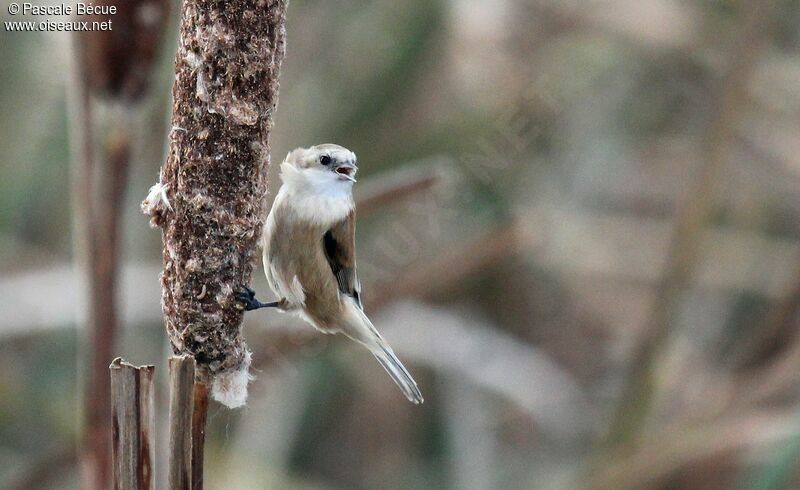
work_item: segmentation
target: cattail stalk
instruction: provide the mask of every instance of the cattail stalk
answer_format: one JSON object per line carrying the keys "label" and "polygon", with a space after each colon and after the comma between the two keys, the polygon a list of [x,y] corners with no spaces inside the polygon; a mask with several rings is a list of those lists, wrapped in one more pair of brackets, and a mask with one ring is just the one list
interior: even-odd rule
{"label": "cattail stalk", "polygon": [[183,6],[173,97],[174,101],[168,160],[161,170],[160,180],[143,204],[143,210],[163,232],[162,302],[167,331],[174,353],[195,356],[200,381],[209,383],[213,397],[231,407],[242,405],[246,397],[250,355],[241,334],[242,313],[235,299],[235,292],[250,282],[266,209],[267,169],[270,159],[269,136],[278,95],[278,76],[284,53],[286,0],[235,0],[228,2],[205,0],[186,0]]}

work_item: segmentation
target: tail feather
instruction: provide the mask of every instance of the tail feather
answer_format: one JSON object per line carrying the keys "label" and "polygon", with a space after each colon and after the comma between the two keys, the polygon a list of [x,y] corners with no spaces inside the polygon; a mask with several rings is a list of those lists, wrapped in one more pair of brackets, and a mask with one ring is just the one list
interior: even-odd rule
{"label": "tail feather", "polygon": [[415,404],[421,404],[424,400],[421,393],[414,379],[393,352],[390,347],[381,341],[378,349],[370,349],[375,357],[398,386],[409,401]]}
{"label": "tail feather", "polygon": [[421,393],[414,379],[364,313],[354,302],[349,309],[349,320],[343,332],[369,349],[374,356],[398,386],[409,401],[417,405],[424,401]]}

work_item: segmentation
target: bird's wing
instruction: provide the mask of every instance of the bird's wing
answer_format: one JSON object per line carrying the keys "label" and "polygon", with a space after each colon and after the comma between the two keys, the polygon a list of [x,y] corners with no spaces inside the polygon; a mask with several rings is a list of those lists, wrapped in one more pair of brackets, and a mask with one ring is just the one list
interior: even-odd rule
{"label": "bird's wing", "polygon": [[353,297],[360,308],[362,308],[360,286],[356,271],[355,246],[355,211],[351,211],[348,216],[325,233],[323,242],[326,258],[337,281],[340,292]]}

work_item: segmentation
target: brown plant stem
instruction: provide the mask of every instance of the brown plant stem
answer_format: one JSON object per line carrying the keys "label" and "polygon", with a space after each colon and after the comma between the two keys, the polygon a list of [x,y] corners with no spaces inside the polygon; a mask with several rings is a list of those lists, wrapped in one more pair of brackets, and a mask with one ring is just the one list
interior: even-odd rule
{"label": "brown plant stem", "polygon": [[145,202],[144,209],[162,229],[164,241],[164,271],[162,277],[162,300],[166,326],[174,352],[195,356],[202,379],[207,381],[219,374],[247,368],[247,349],[241,334],[242,311],[237,308],[234,294],[250,282],[264,215],[270,153],[269,136],[278,94],[278,76],[284,53],[286,1],[235,0],[228,2],[205,0],[187,0],[183,4],[173,97],[172,127],[168,159],[161,171],[161,181],[170,204]]}
{"label": "brown plant stem", "polygon": [[169,488],[173,490],[187,490],[192,489],[192,461],[193,451],[192,447],[194,408],[194,391],[196,371],[196,364],[193,357],[186,355],[170,357],[169,362],[169,431],[168,476]]}
{"label": "brown plant stem", "polygon": [[[84,489],[108,489],[111,451],[109,415],[111,406],[108,364],[111,360],[118,324],[118,313],[115,297],[117,290],[120,222],[132,146],[130,126],[130,115],[134,104],[147,90],[151,70],[162,32],[166,25],[168,2],[164,0],[132,0],[117,7],[113,29],[76,33],[72,40],[76,52],[74,93],[76,116],[73,131],[81,136],[74,138],[73,201],[75,219],[76,255],[84,268],[88,287],[86,322],[87,339],[83,354],[88,359],[86,363],[85,414],[82,454]],[[99,121],[93,118],[93,106],[103,98],[111,118],[105,135],[96,125]],[[103,14],[92,14],[91,21],[107,21]],[[115,5],[109,0],[100,0],[94,4]],[[100,157],[95,161],[94,152]]]}
{"label": "brown plant stem", "polygon": [[154,409],[153,366],[145,366],[137,367],[125,362],[120,358],[116,358],[110,366],[111,378],[112,406],[111,416],[112,422],[113,489],[133,489],[148,490],[154,488],[154,435],[155,416]]}
{"label": "brown plant stem", "polygon": [[89,352],[88,375],[87,400],[87,425],[89,429],[89,447],[98,466],[96,470],[100,476],[99,488],[104,488],[108,477],[110,442],[109,437],[110,387],[107,368],[109,360],[113,357],[114,343],[118,329],[118,320],[116,296],[119,267],[119,243],[120,221],[130,153],[130,142],[124,130],[118,128],[116,134],[112,134],[105,147],[105,165],[96,169],[101,175],[96,178],[89,176],[95,183],[87,198],[90,202],[86,211],[89,219],[85,221],[83,230],[87,245],[87,266],[89,273],[89,308],[87,325]]}
{"label": "brown plant stem", "polygon": [[202,490],[204,481],[203,475],[204,469],[204,447],[208,405],[208,389],[207,385],[201,382],[196,382],[194,386],[193,395],[192,436],[192,462],[191,469],[193,490]]}
{"label": "brown plant stem", "polygon": [[[83,277],[89,284],[93,282],[89,261],[92,254],[92,237],[89,231],[94,220],[92,215],[93,201],[91,197],[93,193],[92,177],[95,169],[94,146],[94,135],[92,102],[85,73],[86,54],[77,38],[73,38],[73,62],[71,82],[71,145],[72,151],[71,188],[73,215],[73,238],[75,259],[84,272]],[[101,393],[104,388],[100,386],[105,368],[97,372],[97,364],[91,358],[84,366],[88,379],[85,386],[84,400],[85,408],[82,437],[80,443],[80,456],[83,487],[90,490],[104,488],[108,479],[108,469],[110,465],[110,447],[106,442],[107,418],[97,417],[102,412],[93,408],[92,397],[94,393]],[[94,316],[91,312],[87,312],[87,356],[91,356],[93,349],[92,320]],[[94,377],[91,373],[97,373]]]}

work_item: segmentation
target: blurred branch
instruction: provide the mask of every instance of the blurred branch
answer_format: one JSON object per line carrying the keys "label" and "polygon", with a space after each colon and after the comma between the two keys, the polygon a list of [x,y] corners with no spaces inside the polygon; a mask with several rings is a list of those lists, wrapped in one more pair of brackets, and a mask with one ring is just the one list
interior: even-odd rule
{"label": "blurred branch", "polygon": [[599,32],[623,38],[627,43],[660,51],[672,52],[684,49],[688,50],[696,47],[702,24],[696,8],[691,4],[669,0],[651,0],[647,2],[639,2],[635,0],[616,0],[612,2],[564,2],[555,0],[523,2],[535,7],[534,13],[540,24],[546,26],[557,36],[565,32]]}
{"label": "blurred branch", "polygon": [[[97,277],[92,271],[91,261],[96,260],[94,238],[92,228],[97,220],[93,215],[94,195],[93,177],[95,173],[95,134],[93,122],[92,100],[90,94],[86,69],[88,55],[76,36],[72,36],[72,44],[74,57],[69,100],[72,114],[70,131],[72,148],[71,184],[73,225],[74,259],[83,271],[82,275],[89,285],[94,283]],[[88,379],[84,395],[86,403],[83,439],[81,443],[81,462],[83,477],[83,486],[89,490],[100,489],[107,486],[110,463],[110,446],[105,437],[111,427],[99,415],[105,406],[110,413],[110,403],[103,400],[104,383],[102,378],[107,362],[98,362],[98,355],[104,352],[110,357],[110,348],[94,345],[101,340],[97,323],[98,314],[95,310],[95,302],[87,303],[86,319],[88,338],[86,342],[89,359],[85,366]],[[96,410],[91,407],[92,396],[100,396],[100,407]],[[99,352],[94,356],[95,347],[99,347]],[[89,286],[86,291],[96,289]]]}
{"label": "blurred branch", "polygon": [[77,209],[85,213],[83,233],[87,244],[86,266],[88,270],[89,304],[87,319],[88,347],[82,353],[90,360],[87,364],[86,415],[86,464],[88,465],[85,484],[89,488],[103,488],[107,487],[110,450],[108,435],[111,427],[108,415],[111,409],[109,376],[107,367],[113,355],[113,348],[118,328],[117,296],[120,220],[131,150],[129,135],[130,129],[123,121],[125,116],[120,114],[121,118],[103,149],[104,162],[95,169],[84,167],[83,178],[89,181],[86,207]]}
{"label": "blurred branch", "polygon": [[[84,55],[83,59],[86,82],[91,92],[96,96],[124,103],[138,102],[148,91],[158,50],[169,19],[170,2],[166,0],[133,0],[119,6],[113,18],[99,14],[88,15],[81,19],[91,22],[113,20],[113,29],[85,31],[77,36]],[[117,6],[112,0],[100,0],[93,3],[97,6]]]}
{"label": "blurred branch", "polygon": [[729,149],[745,98],[745,86],[767,36],[771,10],[771,0],[756,0],[742,4],[741,31],[735,37],[735,42],[728,54],[729,67],[722,81],[708,133],[705,139],[705,157],[694,183],[694,187],[678,216],[663,277],[657,289],[656,299],[641,338],[635,346],[628,365],[629,372],[613,416],[606,444],[612,446],[630,443],[640,431],[649,413],[656,388],[655,370],[658,355],[670,333],[674,313],[700,259],[700,237],[714,210],[721,180],[725,172]]}
{"label": "blurred branch", "polygon": [[371,214],[389,204],[396,203],[406,198],[431,189],[440,181],[440,175],[439,168],[426,162],[417,164],[411,167],[405,167],[367,180],[362,187],[357,188],[356,193],[358,216],[362,218]]}
{"label": "blurred branch", "polygon": [[[646,288],[659,284],[660,272],[663,268],[672,230],[668,220],[635,217],[628,213],[613,213],[567,207],[538,206],[522,210],[529,219],[520,220],[521,243],[531,249],[537,265],[560,275],[578,275],[622,282]],[[786,267],[786,263],[794,263],[800,254],[800,241],[778,238],[768,238],[757,232],[736,229],[728,226],[706,227],[699,238],[701,251],[714,250],[714,260],[706,263],[694,271],[693,282],[703,290],[734,294],[745,292],[771,299],[784,298],[787,289],[794,286],[794,278]],[[755,274],[742,274],[742,263],[759,265]]]}
{"label": "blurred branch", "polygon": [[770,445],[796,437],[800,434],[800,426],[796,414],[789,412],[770,413],[752,412],[745,415],[729,417],[680,428],[668,428],[661,432],[647,436],[634,448],[621,446],[599,465],[586,488],[615,488],[659,488],[658,482],[691,464],[724,454]]}
{"label": "blurred branch", "polygon": [[429,262],[420,262],[389,283],[380,285],[374,289],[372,294],[368,296],[366,307],[370,309],[379,310],[391,302],[403,297],[425,297],[435,293],[440,294],[452,289],[464,279],[481,270],[485,270],[517,253],[519,245],[517,237],[517,224],[508,222],[488,231],[457,249],[446,250]]}

